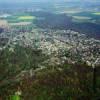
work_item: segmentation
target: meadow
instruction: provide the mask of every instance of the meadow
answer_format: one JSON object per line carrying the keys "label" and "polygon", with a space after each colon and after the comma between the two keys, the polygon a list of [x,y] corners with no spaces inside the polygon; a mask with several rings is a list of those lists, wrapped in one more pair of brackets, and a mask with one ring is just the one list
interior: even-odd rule
{"label": "meadow", "polygon": [[95,12],[97,13],[92,13],[95,15],[100,15],[100,12]]}
{"label": "meadow", "polygon": [[18,19],[21,20],[32,20],[36,18],[35,16],[19,16]]}
{"label": "meadow", "polygon": [[31,24],[33,21],[34,20],[37,18],[34,16],[30,16],[30,15],[26,13],[27,14],[23,14],[17,13],[19,14],[12,15],[2,19],[6,20],[9,24],[10,25],[24,25]]}

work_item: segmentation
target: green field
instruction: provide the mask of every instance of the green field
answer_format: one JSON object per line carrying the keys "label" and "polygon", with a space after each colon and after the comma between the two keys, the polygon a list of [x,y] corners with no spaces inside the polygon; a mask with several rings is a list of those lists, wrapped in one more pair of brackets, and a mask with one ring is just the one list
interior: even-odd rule
{"label": "green field", "polygon": [[35,16],[19,16],[18,19],[21,20],[32,20],[36,18]]}
{"label": "green field", "polygon": [[92,13],[95,15],[100,15],[100,12],[95,12],[97,13]]}
{"label": "green field", "polygon": [[24,14],[20,15],[22,14],[17,14],[15,15],[10,16],[6,18],[3,18],[9,22],[7,23],[18,23],[22,22],[20,23],[25,22],[31,22],[37,18],[35,16],[31,16],[27,14],[26,15]]}
{"label": "green field", "polygon": [[73,18],[80,20],[90,20],[92,18],[90,17],[79,16],[73,16]]}
{"label": "green field", "polygon": [[91,17],[79,16],[72,16],[73,19],[71,19],[75,22],[91,22]]}

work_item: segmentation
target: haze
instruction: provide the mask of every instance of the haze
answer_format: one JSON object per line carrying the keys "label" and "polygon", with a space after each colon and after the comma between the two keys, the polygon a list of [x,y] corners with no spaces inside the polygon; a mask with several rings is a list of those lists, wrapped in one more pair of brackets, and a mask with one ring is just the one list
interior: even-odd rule
{"label": "haze", "polygon": [[93,2],[100,2],[99,0],[0,0],[0,2],[8,2],[6,3],[10,2],[14,2],[12,3],[17,2],[55,2],[56,1],[57,2],[62,1],[63,2],[64,1],[77,2],[77,1],[82,2],[80,1],[85,2],[83,1],[88,2],[86,1]]}

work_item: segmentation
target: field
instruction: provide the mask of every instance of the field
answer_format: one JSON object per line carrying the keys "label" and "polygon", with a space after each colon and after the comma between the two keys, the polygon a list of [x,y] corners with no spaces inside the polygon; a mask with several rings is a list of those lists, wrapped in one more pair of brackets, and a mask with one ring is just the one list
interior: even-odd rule
{"label": "field", "polygon": [[30,15],[26,13],[22,13],[21,15],[21,13],[17,13],[17,14],[5,17],[6,16],[2,17],[1,21],[0,19],[0,24],[1,26],[3,22],[3,25],[8,23],[9,25],[14,26],[12,25],[16,26],[23,25],[28,25],[32,24],[33,20],[37,19],[36,18],[35,16],[30,16]]}
{"label": "field", "polygon": [[8,22],[5,20],[0,20],[0,27],[7,27],[8,26]]}
{"label": "field", "polygon": [[17,23],[8,23],[10,24],[8,25],[15,26],[18,25],[16,26],[22,25],[20,26],[29,25],[32,23],[30,22],[19,22]]}
{"label": "field", "polygon": [[35,16],[21,16],[17,19],[22,20],[32,20],[36,18]]}
{"label": "field", "polygon": [[72,17],[72,21],[80,23],[79,22],[83,23],[81,22],[85,23],[83,22],[95,23],[100,24],[100,12],[96,12],[86,11],[88,12],[83,11],[79,10],[81,11],[77,10],[79,11],[75,10],[68,10],[70,11],[66,11],[62,13],[68,14],[67,15]]}
{"label": "field", "polygon": [[91,17],[87,17],[81,16],[73,16],[73,18],[81,20],[87,20],[91,19]]}
{"label": "field", "polygon": [[66,14],[67,16],[71,16],[73,21],[76,22],[80,23],[84,22],[82,23],[86,22],[100,24],[100,12],[99,11],[95,11],[90,9],[86,9],[83,7],[79,7],[81,8],[77,7],[81,4],[73,4],[75,5],[71,4],[67,4],[67,6],[64,5],[66,4],[60,4],[55,6],[56,11],[55,11],[58,15],[59,13],[62,14]]}
{"label": "field", "polygon": [[14,16],[12,16],[7,18],[8,22],[11,23],[24,22],[31,22],[37,18],[33,16],[29,16],[25,15],[27,16],[23,15],[20,16],[18,15]]}
{"label": "field", "polygon": [[77,22],[91,22],[91,17],[79,16],[71,16],[73,17],[72,21]]}
{"label": "field", "polygon": [[92,13],[95,15],[100,15],[100,12],[95,12],[97,13]]}

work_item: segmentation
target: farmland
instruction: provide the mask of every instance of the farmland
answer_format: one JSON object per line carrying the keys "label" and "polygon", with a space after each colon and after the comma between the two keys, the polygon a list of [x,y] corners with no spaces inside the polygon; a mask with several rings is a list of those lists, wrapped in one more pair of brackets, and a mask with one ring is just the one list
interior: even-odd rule
{"label": "farmland", "polygon": [[24,25],[28,25],[32,24],[33,20],[37,19],[36,18],[35,16],[31,16],[26,13],[25,15],[25,13],[23,14],[18,13],[18,14],[4,17],[6,16],[2,15],[1,14],[2,17],[0,21],[0,25],[3,25],[1,24],[5,25],[5,23],[8,27],[8,24],[11,26],[15,25],[13,26],[19,26],[19,25],[23,26]]}
{"label": "farmland", "polygon": [[97,13],[92,13],[95,15],[100,15],[100,12],[95,12]]}
{"label": "farmland", "polygon": [[22,25],[20,26],[26,25],[30,25],[32,23],[30,22],[19,22],[17,23],[10,23],[9,25],[13,26],[17,26]]}
{"label": "farmland", "polygon": [[4,17],[6,16],[3,17],[2,15],[2,19],[6,20],[10,23],[11,22],[16,22],[25,21],[23,22],[27,21],[30,21],[35,20],[36,17],[34,16],[30,16],[29,14],[25,13],[24,14],[22,13],[23,14],[18,13],[17,14],[13,14],[10,16]]}
{"label": "farmland", "polygon": [[17,19],[22,20],[32,20],[36,18],[37,17],[31,16],[21,16]]}

